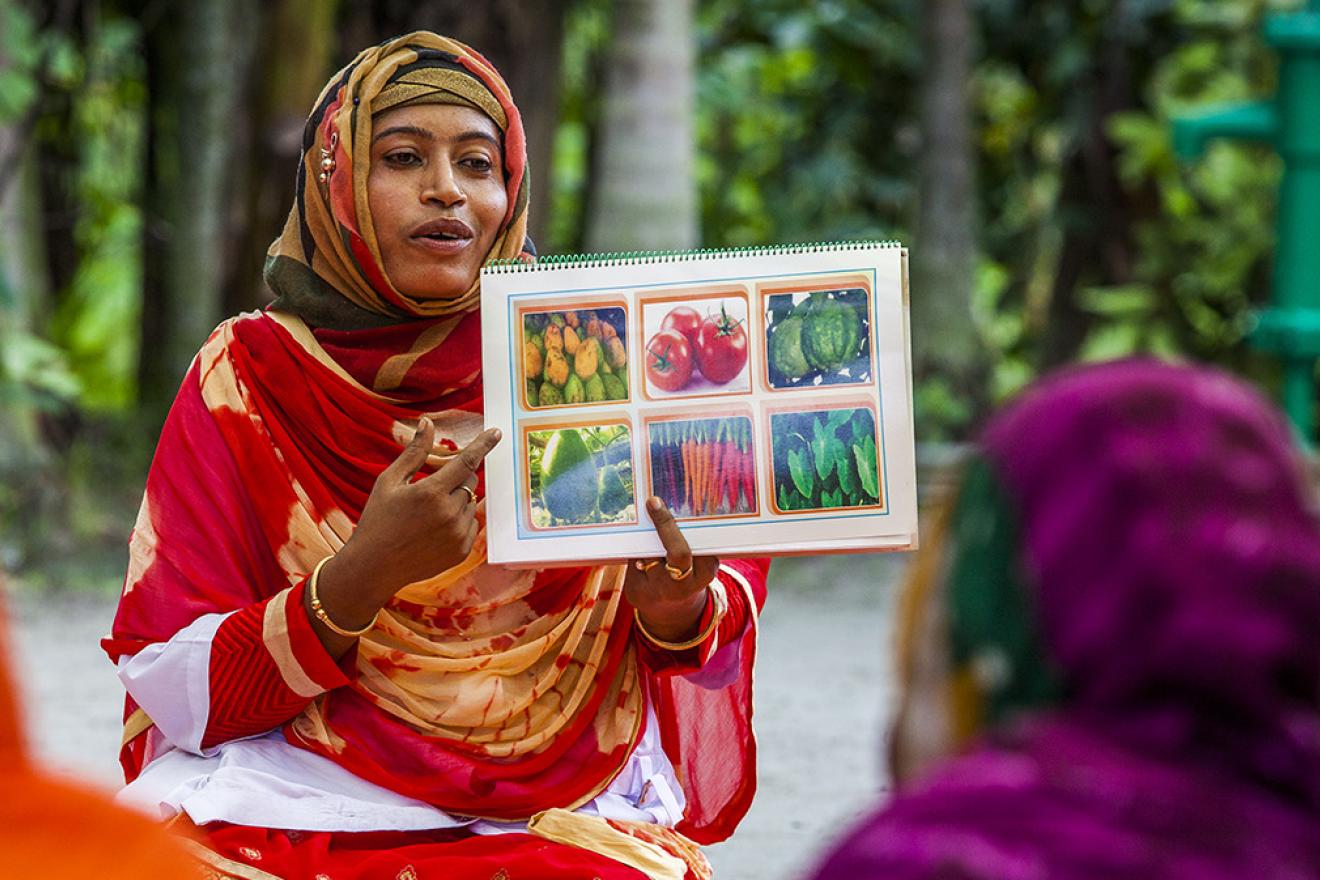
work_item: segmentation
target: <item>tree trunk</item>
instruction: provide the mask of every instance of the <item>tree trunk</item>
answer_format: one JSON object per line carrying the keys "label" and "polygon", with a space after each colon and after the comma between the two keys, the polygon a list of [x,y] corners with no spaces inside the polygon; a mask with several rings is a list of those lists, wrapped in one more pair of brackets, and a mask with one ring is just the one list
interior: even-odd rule
{"label": "tree trunk", "polygon": [[235,131],[255,36],[252,31],[257,15],[255,0],[216,3],[205,0],[176,0],[146,34],[149,125],[144,221],[144,297],[139,375],[142,410],[149,422],[159,425],[194,354],[224,315],[226,232],[237,163]]}
{"label": "tree trunk", "polygon": [[968,0],[928,0],[922,6],[922,37],[927,60],[919,99],[924,146],[919,163],[919,212],[913,249],[912,310],[914,372],[918,383],[932,379],[943,380],[955,394],[972,393],[971,408],[974,412],[984,401],[984,355],[970,311],[976,259],[976,197],[969,88],[973,56],[973,22]]}
{"label": "tree trunk", "polygon": [[590,171],[597,176],[595,193],[589,208],[587,244],[591,250],[604,251],[693,248],[699,241],[699,219],[695,175],[694,121],[695,103],[695,35],[691,0],[615,0],[613,13],[614,33],[607,79],[597,166]]}
{"label": "tree trunk", "polygon": [[0,537],[0,568],[21,568],[41,547],[48,536],[39,531],[53,524],[49,514],[59,511],[65,494],[59,480],[50,451],[43,442],[38,410],[16,378],[10,375],[2,355],[18,345],[17,339],[31,335],[50,289],[41,219],[41,189],[34,145],[21,125],[0,126],[0,155],[13,156],[9,180],[0,195]]}
{"label": "tree trunk", "polygon": [[558,104],[564,18],[570,0],[490,0],[478,4],[463,0],[380,0],[374,3],[354,5],[342,31],[344,61],[367,46],[413,30],[430,30],[466,43],[488,59],[503,74],[521,113],[527,139],[531,173],[530,236],[542,243],[548,219],[553,141],[559,118]]}
{"label": "tree trunk", "polygon": [[[278,0],[263,11],[260,21],[259,49],[251,67],[252,114],[246,136],[245,174],[238,200],[241,207],[232,212],[229,252],[233,254],[225,279],[225,312],[231,314],[263,307],[273,298],[262,277],[268,247],[280,233],[295,196],[296,171],[302,154],[302,137],[305,120],[323,85],[334,69],[336,0]],[[298,45],[298,52],[282,51],[282,47]]]}

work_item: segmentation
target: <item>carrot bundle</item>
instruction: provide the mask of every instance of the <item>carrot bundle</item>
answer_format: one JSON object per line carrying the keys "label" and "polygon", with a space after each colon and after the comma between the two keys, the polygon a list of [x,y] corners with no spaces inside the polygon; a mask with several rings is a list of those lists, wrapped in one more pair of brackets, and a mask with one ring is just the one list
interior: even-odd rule
{"label": "carrot bundle", "polygon": [[652,488],[677,515],[684,517],[720,516],[756,511],[754,463],[750,420],[744,416],[731,418],[654,422],[650,428]]}

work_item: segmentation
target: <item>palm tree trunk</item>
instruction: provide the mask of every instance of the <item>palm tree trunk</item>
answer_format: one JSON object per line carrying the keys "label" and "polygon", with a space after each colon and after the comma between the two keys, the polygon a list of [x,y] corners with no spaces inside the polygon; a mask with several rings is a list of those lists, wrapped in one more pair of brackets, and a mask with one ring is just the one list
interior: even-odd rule
{"label": "palm tree trunk", "polygon": [[606,251],[691,248],[699,242],[699,224],[694,155],[695,38],[691,0],[617,0],[614,4],[614,35],[607,79],[595,183],[588,224],[587,245],[591,250]]}
{"label": "palm tree trunk", "polygon": [[970,309],[976,257],[975,212],[976,196],[969,87],[973,55],[973,22],[968,0],[927,0],[922,6],[923,43],[927,59],[920,100],[924,147],[919,165],[919,213],[913,251],[912,311],[914,370],[918,382],[930,379],[944,380],[955,393],[970,391],[973,410],[982,402],[984,357]]}

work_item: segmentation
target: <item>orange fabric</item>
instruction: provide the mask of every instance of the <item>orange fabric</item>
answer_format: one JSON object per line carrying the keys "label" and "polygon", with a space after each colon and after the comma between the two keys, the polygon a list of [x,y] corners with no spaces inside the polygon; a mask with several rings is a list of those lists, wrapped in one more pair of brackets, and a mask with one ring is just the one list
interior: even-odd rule
{"label": "orange fabric", "polygon": [[[0,876],[7,878],[40,878],[44,880],[139,880],[143,878],[201,878],[201,873],[169,836],[149,819],[111,805],[106,798],[67,782],[56,780],[33,765],[27,756],[19,708],[7,666],[7,658],[0,651],[0,792]],[[0,605],[0,644],[7,645],[7,616]]]}

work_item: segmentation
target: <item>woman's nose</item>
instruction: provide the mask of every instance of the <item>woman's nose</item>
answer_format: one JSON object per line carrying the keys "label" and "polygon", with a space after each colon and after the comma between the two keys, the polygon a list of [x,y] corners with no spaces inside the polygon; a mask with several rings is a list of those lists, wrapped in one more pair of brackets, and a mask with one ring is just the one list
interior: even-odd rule
{"label": "woman's nose", "polygon": [[426,177],[420,197],[423,202],[438,202],[446,206],[451,206],[465,201],[465,196],[453,167],[447,162],[436,162],[431,164],[432,172]]}

